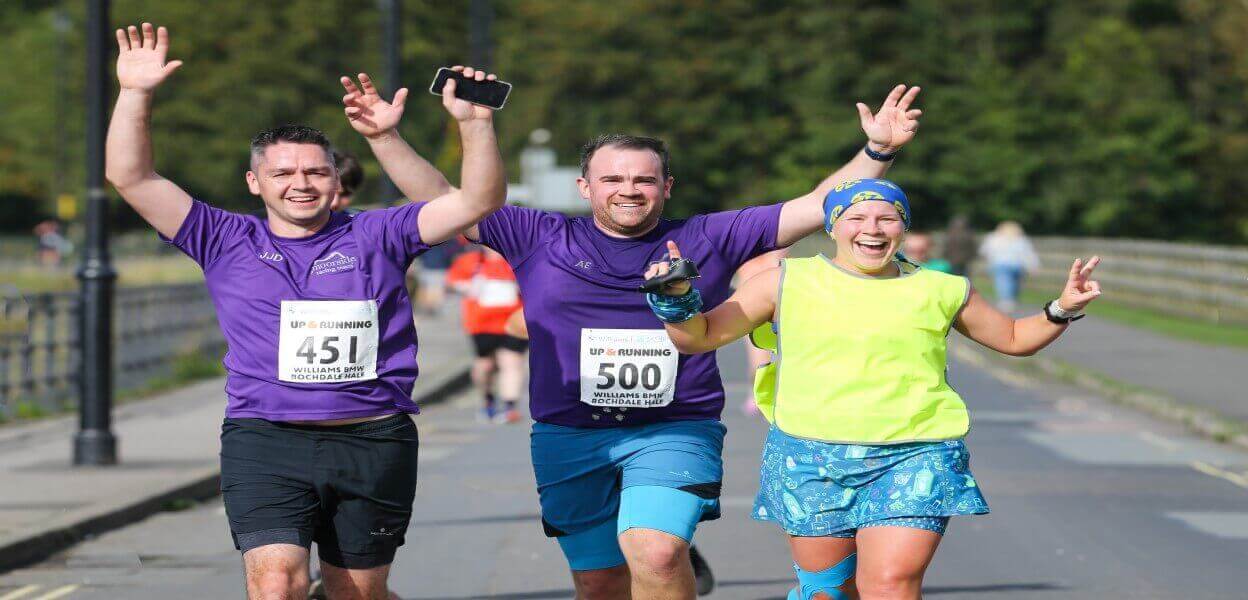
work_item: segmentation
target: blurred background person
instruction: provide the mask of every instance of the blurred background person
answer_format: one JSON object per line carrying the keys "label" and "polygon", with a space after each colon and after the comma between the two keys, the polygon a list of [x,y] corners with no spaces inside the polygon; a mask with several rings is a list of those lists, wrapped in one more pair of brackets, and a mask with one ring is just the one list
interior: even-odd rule
{"label": "blurred background person", "polygon": [[[446,275],[447,286],[461,295],[462,325],[471,338],[475,353],[470,378],[483,399],[479,416],[483,422],[518,423],[522,418],[517,405],[525,384],[525,353],[528,343],[526,338],[508,334],[507,325],[509,318],[523,310],[514,273],[502,255],[482,245],[457,255]],[[501,410],[498,404],[498,397],[502,400]]]}
{"label": "blurred background person", "polygon": [[339,186],[337,195],[331,203],[330,210],[337,211],[359,212],[359,209],[350,208],[355,194],[363,185],[365,176],[361,165],[354,155],[340,150],[333,150],[333,156],[339,176]]}
{"label": "blurred background person", "polygon": [[56,267],[60,265],[64,257],[72,252],[73,244],[65,236],[60,233],[60,223],[54,220],[45,220],[36,225],[33,230],[35,237],[39,262],[44,267]]}
{"label": "blurred background person", "polygon": [[905,258],[925,268],[945,273],[952,273],[952,266],[949,261],[942,258],[933,256],[934,241],[929,233],[918,231],[912,231],[907,234],[903,242],[902,251]]}
{"label": "blurred background person", "polygon": [[[734,277],[736,288],[755,275],[778,265],[782,259],[788,256],[791,248],[785,247],[760,255],[742,264],[738,269]],[[772,353],[765,349],[755,346],[748,336],[745,342],[750,378],[758,368],[772,360]],[[760,412],[755,400],[752,386],[747,386],[746,397],[741,406],[742,413],[746,415],[758,415]]]}
{"label": "blurred background person", "polygon": [[1016,308],[1026,274],[1039,268],[1040,264],[1039,259],[1030,241],[1026,236],[1021,225],[1014,221],[1003,221],[984,239],[979,251],[988,263],[988,268],[993,280],[998,306],[1003,312],[1011,312]]}
{"label": "blurred background person", "polygon": [[977,255],[977,248],[974,233],[970,227],[969,220],[965,215],[959,214],[952,217],[945,233],[942,254],[943,258],[950,264],[950,273],[957,275],[970,275],[971,264]]}
{"label": "blurred background person", "polygon": [[437,315],[446,299],[446,278],[447,272],[455,258],[464,249],[464,242],[453,239],[432,247],[418,258],[419,269],[416,276],[417,291],[416,308],[419,313],[427,315]]}

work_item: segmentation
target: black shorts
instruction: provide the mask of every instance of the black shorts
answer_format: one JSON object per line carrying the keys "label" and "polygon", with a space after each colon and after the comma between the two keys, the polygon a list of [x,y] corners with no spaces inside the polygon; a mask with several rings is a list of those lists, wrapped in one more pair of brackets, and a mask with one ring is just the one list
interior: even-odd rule
{"label": "black shorts", "polygon": [[276,542],[309,547],[315,540],[321,561],[343,568],[364,569],[390,564],[398,547],[402,545],[411,515],[417,477],[418,436],[410,416],[402,414],[385,419],[349,425],[325,427],[284,423],[248,418],[225,418],[221,436],[221,489],[235,547],[243,552]]}
{"label": "black shorts", "polygon": [[501,348],[511,350],[517,352],[523,352],[527,350],[528,346],[528,341],[524,339],[504,334],[472,334],[471,338],[474,346],[475,353],[477,357],[484,357],[493,355],[495,351]]}

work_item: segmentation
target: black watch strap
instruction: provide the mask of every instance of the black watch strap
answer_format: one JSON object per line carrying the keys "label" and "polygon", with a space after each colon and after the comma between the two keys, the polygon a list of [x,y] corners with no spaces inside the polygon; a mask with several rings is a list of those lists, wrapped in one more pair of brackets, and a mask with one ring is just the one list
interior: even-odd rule
{"label": "black watch strap", "polygon": [[1051,305],[1057,300],[1052,300],[1045,304],[1043,310],[1044,314],[1049,321],[1056,324],[1068,324],[1074,321],[1076,321],[1086,316],[1086,314],[1081,313],[1072,317],[1059,317],[1053,314],[1051,310]]}

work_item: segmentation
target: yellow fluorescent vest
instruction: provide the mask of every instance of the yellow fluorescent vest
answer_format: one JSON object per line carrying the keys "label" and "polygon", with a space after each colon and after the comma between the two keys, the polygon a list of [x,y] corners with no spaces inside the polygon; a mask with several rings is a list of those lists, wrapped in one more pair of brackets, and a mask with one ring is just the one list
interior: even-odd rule
{"label": "yellow fluorescent vest", "polygon": [[970,420],[963,400],[946,382],[946,337],[953,320],[968,298],[969,282],[964,278],[903,264],[902,277],[878,279],[846,273],[822,255],[814,257],[784,259],[778,304],[778,337],[771,330],[771,323],[765,323],[750,335],[757,346],[777,350],[777,360],[756,372],[755,388],[758,405],[769,421],[791,436],[830,442],[885,444],[962,438],[967,433]]}

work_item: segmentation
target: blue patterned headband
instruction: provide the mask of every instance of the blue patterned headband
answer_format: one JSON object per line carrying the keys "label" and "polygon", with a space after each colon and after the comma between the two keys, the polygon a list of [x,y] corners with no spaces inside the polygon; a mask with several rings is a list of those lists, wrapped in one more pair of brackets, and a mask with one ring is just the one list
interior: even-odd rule
{"label": "blue patterned headband", "polygon": [[900,187],[889,181],[881,179],[859,179],[842,182],[826,194],[823,204],[825,230],[830,233],[836,220],[852,205],[864,201],[881,201],[888,202],[897,209],[908,231],[911,224],[911,214],[907,197]]}

